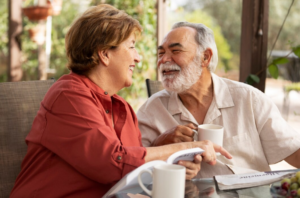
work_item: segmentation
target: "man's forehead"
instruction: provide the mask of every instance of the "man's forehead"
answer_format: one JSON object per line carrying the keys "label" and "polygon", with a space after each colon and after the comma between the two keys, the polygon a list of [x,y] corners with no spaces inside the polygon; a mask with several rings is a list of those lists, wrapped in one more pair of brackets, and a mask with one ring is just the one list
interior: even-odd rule
{"label": "man's forehead", "polygon": [[179,45],[183,46],[190,43],[195,44],[196,44],[195,38],[196,30],[192,28],[188,27],[180,27],[170,31],[163,40],[161,46],[166,47],[171,47],[176,43],[181,44]]}

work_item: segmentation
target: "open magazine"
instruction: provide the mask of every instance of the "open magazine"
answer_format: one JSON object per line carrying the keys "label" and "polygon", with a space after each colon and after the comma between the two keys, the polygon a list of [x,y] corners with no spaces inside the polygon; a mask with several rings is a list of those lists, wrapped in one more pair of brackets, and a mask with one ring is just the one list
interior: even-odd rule
{"label": "open magazine", "polygon": [[293,170],[274,171],[264,172],[250,173],[246,174],[226,175],[222,175],[214,176],[214,180],[215,180],[217,185],[220,190],[227,190],[245,188],[258,186],[270,184],[283,179],[283,178],[290,177],[294,176],[297,170],[298,169],[291,169]]}
{"label": "open magazine", "polygon": [[[196,154],[201,154],[205,151],[200,148],[194,148],[192,149],[188,149],[179,151],[171,155],[166,161],[158,160],[148,162],[139,167],[126,175],[108,191],[103,197],[104,198],[111,196],[117,193],[118,192],[128,189],[138,184],[138,175],[141,171],[145,169],[149,169],[152,170],[155,165],[162,164],[175,164],[179,161],[181,160],[186,161],[193,161]],[[152,179],[150,175],[148,174],[142,174],[141,178],[144,184],[147,185],[152,183]]]}

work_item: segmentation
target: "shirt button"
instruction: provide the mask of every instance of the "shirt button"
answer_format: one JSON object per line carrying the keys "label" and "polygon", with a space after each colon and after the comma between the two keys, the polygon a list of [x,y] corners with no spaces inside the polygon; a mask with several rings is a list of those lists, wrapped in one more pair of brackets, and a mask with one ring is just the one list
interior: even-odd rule
{"label": "shirt button", "polygon": [[105,91],[104,94],[107,95],[109,93]]}
{"label": "shirt button", "polygon": [[118,155],[117,160],[121,160],[122,158],[123,157],[119,156]]}
{"label": "shirt button", "polygon": [[109,112],[109,110],[106,110],[107,115]]}

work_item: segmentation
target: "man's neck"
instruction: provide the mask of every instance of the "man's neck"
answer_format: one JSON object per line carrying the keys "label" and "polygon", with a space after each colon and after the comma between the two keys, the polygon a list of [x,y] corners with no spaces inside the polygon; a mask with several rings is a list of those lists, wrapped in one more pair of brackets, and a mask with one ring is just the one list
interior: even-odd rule
{"label": "man's neck", "polygon": [[198,122],[200,124],[204,123],[203,122],[209,107],[213,99],[213,86],[212,79],[210,71],[208,71],[205,67],[202,72],[201,76],[197,82],[191,88],[186,91],[182,93],[178,94],[180,99],[185,107],[188,109]]}

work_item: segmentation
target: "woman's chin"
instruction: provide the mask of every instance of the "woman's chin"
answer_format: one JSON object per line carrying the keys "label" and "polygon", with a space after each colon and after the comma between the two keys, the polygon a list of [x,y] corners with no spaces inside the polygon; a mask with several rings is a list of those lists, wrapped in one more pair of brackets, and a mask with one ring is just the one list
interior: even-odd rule
{"label": "woman's chin", "polygon": [[128,82],[126,82],[124,87],[130,87],[132,85],[132,81]]}

